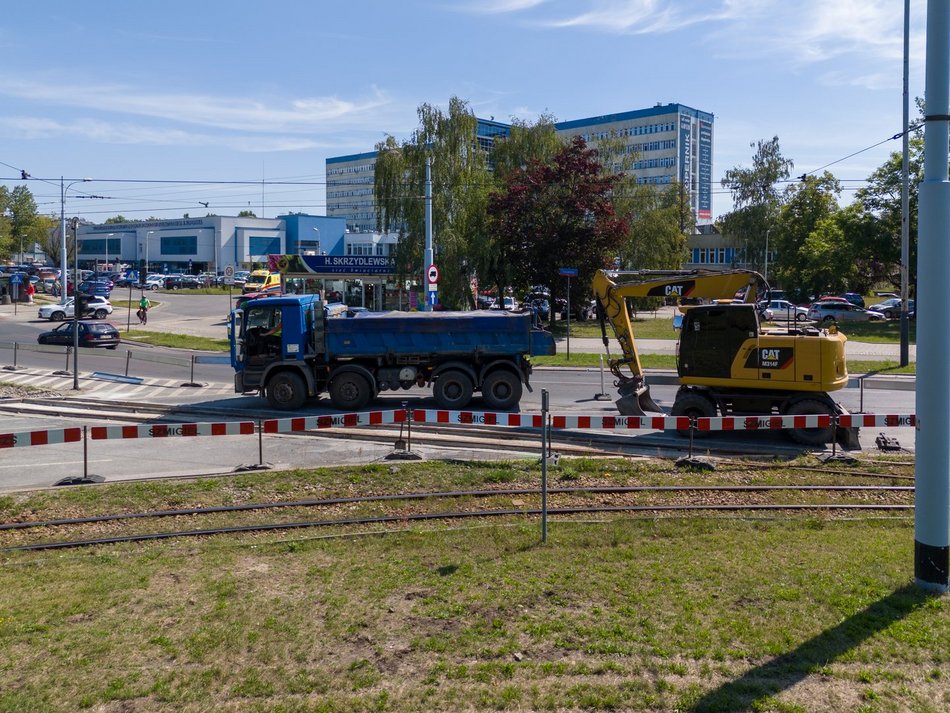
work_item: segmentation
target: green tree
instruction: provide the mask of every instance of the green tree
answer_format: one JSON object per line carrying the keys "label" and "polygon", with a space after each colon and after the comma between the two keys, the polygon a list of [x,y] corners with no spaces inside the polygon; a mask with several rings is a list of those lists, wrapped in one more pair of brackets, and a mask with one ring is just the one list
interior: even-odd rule
{"label": "green tree", "polygon": [[777,184],[788,179],[794,163],[781,154],[779,140],[777,135],[770,140],[761,140],[749,145],[755,149],[751,168],[736,167],[727,171],[720,184],[732,193],[734,209],[720,218],[719,232],[730,238],[736,245],[743,246],[746,261],[760,271],[764,269],[766,244],[769,231],[781,208],[782,196]]}
{"label": "green tree", "polygon": [[104,221],[104,224],[115,224],[135,222],[125,217],[120,214],[109,218]]}
{"label": "green tree", "polygon": [[503,191],[493,193],[489,202],[491,229],[502,257],[510,266],[513,286],[524,289],[533,284],[550,285],[553,297],[565,279],[558,274],[561,267],[577,267],[578,276],[571,280],[572,300],[577,305],[588,296],[594,271],[611,265],[613,257],[621,247],[628,232],[627,222],[616,215],[612,199],[614,190],[622,176],[605,172],[594,151],[579,136],[560,151],[549,164],[535,159],[523,169],[515,169],[508,173]]}
{"label": "green tree", "polygon": [[485,217],[487,199],[492,183],[485,151],[480,148],[477,137],[477,120],[465,101],[452,97],[446,112],[425,103],[417,110],[420,124],[409,140],[400,144],[391,136],[376,146],[378,155],[375,169],[374,194],[379,216],[378,229],[399,234],[400,238],[394,254],[398,280],[411,275],[421,282],[425,234],[425,168],[427,159],[431,161],[433,245],[441,271],[439,290],[440,302],[453,308],[473,303],[470,285],[471,273],[479,267],[472,263],[473,255],[484,255],[486,251],[478,248],[488,240]]}
{"label": "green tree", "polygon": [[[902,178],[902,152],[893,152],[881,167],[875,170],[868,179],[867,185],[857,191],[855,201],[863,211],[875,217],[878,222],[878,233],[874,242],[874,260],[867,264],[868,277],[872,284],[885,280],[896,288],[901,285],[900,273],[902,209],[901,204]],[[923,180],[923,158],[924,142],[922,136],[912,136],[908,143],[909,242],[910,252],[908,282],[912,285],[916,283],[917,265],[917,247],[918,187]],[[859,233],[854,241],[856,248],[861,244],[857,240],[862,237]]]}
{"label": "green tree", "polygon": [[0,227],[0,254],[10,258],[14,253],[19,261],[21,249],[24,254],[32,252],[34,243],[41,238],[42,225],[38,221],[39,217],[35,201],[28,187],[18,186],[11,191],[4,187],[0,187],[0,213],[3,217]]}
{"label": "green tree", "polygon": [[837,198],[841,190],[839,182],[827,171],[820,176],[805,176],[802,182],[787,189],[785,202],[770,232],[770,238],[777,254],[774,271],[779,283],[790,286],[799,292],[798,298],[826,291],[844,291],[855,275],[854,262],[850,257],[844,261],[839,259],[841,254],[849,252],[849,248],[842,225],[837,218],[839,210]]}
{"label": "green tree", "polygon": [[256,214],[251,210],[246,209],[238,212],[237,217],[242,217],[257,218]]}

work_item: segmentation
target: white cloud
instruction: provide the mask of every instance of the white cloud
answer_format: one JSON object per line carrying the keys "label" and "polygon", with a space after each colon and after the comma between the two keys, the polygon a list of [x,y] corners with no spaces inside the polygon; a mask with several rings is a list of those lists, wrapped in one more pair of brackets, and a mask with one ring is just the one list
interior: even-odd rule
{"label": "white cloud", "polygon": [[314,97],[270,101],[245,97],[219,97],[195,94],[145,93],[133,87],[114,84],[65,85],[39,77],[0,75],[0,94],[17,99],[98,111],[118,112],[236,131],[308,133],[325,131],[362,124],[378,124],[380,110],[391,103],[383,91],[373,88],[365,99],[351,100],[334,97]]}
{"label": "white cloud", "polygon": [[126,123],[113,123],[83,118],[69,123],[42,117],[24,116],[0,117],[0,135],[13,140],[32,140],[71,137],[100,143],[190,147],[217,146],[244,152],[294,151],[328,147],[326,144],[300,137],[245,135],[216,135],[189,132],[178,129],[158,128]]}

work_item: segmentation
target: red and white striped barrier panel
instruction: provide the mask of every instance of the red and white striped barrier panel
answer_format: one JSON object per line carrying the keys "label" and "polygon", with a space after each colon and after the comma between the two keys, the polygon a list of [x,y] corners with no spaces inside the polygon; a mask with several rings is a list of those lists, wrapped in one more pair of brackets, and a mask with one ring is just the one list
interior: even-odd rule
{"label": "red and white striped barrier panel", "polygon": [[[774,415],[723,417],[700,417],[696,419],[696,430],[705,432],[722,431],[745,431],[826,428],[832,425],[833,417],[826,414],[819,415]],[[837,417],[837,425],[844,428],[857,427],[885,427],[916,426],[916,415],[870,414],[844,414]]]}
{"label": "red and white striped barrier panel", "polygon": [[25,447],[47,445],[62,443],[79,442],[82,438],[82,427],[70,427],[68,428],[19,432],[0,434],[0,448]]}
{"label": "red and white striped barrier panel", "polygon": [[89,429],[91,440],[151,438],[244,435],[251,435],[255,433],[256,425],[253,421],[242,421],[238,422],[162,424],[142,425],[94,426]]}
{"label": "red and white striped barrier panel", "polygon": [[916,415],[912,414],[846,414],[838,417],[838,425],[845,427],[865,427],[869,428],[880,427],[916,427]]}
{"label": "red and white striped barrier panel", "polygon": [[262,422],[262,428],[265,433],[281,433],[340,427],[349,427],[405,423],[407,419],[406,410],[397,410],[339,414],[319,416],[278,419],[270,419]]}
{"label": "red and white striped barrier panel", "polygon": [[686,416],[664,416],[650,417],[628,416],[562,416],[554,415],[552,419],[552,427],[559,429],[587,429],[610,430],[671,430],[688,429],[690,425],[690,418]]}
{"label": "red and white striped barrier panel", "polygon": [[489,412],[457,411],[433,409],[412,409],[412,420],[416,423],[461,424],[490,425],[517,427],[531,427],[538,428],[542,427],[543,423],[541,414],[528,414],[501,412]]}

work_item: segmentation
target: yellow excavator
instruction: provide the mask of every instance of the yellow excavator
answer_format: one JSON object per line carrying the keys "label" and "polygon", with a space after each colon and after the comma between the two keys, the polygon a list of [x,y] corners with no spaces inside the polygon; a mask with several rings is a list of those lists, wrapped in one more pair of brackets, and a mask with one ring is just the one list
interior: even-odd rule
{"label": "yellow excavator", "polygon": [[[788,415],[824,414],[831,415],[848,413],[827,394],[844,387],[848,381],[845,354],[846,337],[833,325],[826,329],[796,324],[767,330],[761,326],[756,297],[767,284],[760,274],[747,270],[697,270],[616,272],[601,270],[595,274],[592,285],[609,365],[621,397],[616,402],[620,414],[644,416],[663,412],[651,397],[638,354],[627,301],[631,297],[660,297],[679,304],[682,317],[677,354],[677,368],[680,386],[670,413],[675,416]],[[787,433],[796,442],[819,447],[835,439],[845,447],[860,449],[857,428],[796,428]],[[606,325],[609,321],[623,354],[616,358],[610,356]]]}

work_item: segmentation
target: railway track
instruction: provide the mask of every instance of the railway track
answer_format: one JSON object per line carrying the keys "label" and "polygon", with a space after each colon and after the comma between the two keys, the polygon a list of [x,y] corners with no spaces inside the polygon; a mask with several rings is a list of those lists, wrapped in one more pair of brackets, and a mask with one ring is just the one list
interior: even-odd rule
{"label": "railway track", "polygon": [[[570,486],[549,488],[543,498],[538,487],[378,494],[158,510],[0,523],[0,552],[50,550],[171,539],[310,529],[328,529],[341,536],[368,526],[404,527],[408,524],[494,518],[523,519],[545,515],[565,519],[596,516],[665,516],[689,514],[770,514],[822,516],[909,513],[913,508],[913,487],[904,485],[801,484],[787,485]],[[286,512],[287,520],[264,520],[266,513]],[[158,522],[171,522],[171,527],[159,529]],[[453,509],[444,509],[447,502],[457,505]],[[188,527],[175,527],[186,520]]]}

